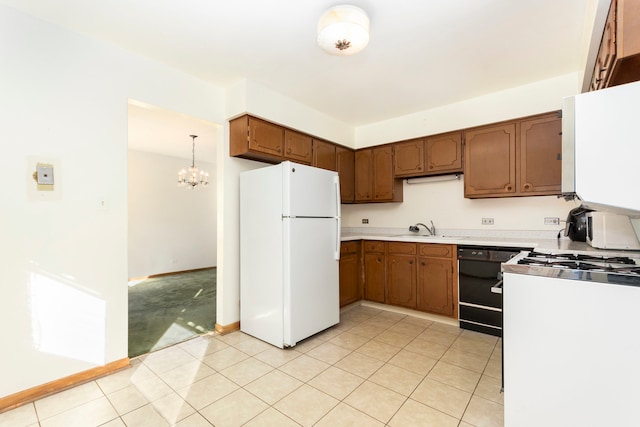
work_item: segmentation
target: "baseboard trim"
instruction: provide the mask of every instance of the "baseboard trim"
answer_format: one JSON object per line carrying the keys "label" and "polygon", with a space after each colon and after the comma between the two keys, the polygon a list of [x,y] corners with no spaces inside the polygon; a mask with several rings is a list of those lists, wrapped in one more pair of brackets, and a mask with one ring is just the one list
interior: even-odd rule
{"label": "baseboard trim", "polygon": [[128,357],[113,362],[84,371],[56,380],[10,395],[0,399],[0,413],[16,408],[22,405],[42,398],[47,396],[96,379],[130,366],[130,360]]}
{"label": "baseboard trim", "polygon": [[221,325],[217,323],[215,325],[215,332],[221,335],[224,335],[234,331],[236,331],[240,329],[240,322],[239,321],[226,325]]}
{"label": "baseboard trim", "polygon": [[187,270],[170,272],[155,274],[133,278],[128,278],[128,281],[144,280],[152,278],[155,278],[167,276],[195,272],[207,270],[213,270],[217,269],[216,265],[211,267],[207,267]]}

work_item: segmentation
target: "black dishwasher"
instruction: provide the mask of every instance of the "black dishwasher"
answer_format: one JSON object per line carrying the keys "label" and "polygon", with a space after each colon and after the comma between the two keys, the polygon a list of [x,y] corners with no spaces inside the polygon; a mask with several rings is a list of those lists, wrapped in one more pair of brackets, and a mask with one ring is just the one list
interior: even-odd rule
{"label": "black dishwasher", "polygon": [[459,315],[460,327],[500,337],[502,336],[502,295],[501,291],[502,283],[501,263],[505,262],[528,248],[458,246],[459,272]]}

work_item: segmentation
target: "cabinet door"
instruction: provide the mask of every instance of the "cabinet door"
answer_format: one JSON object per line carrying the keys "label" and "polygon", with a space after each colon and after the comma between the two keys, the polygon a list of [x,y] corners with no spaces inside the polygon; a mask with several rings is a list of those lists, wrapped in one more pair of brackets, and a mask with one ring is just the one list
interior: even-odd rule
{"label": "cabinet door", "polygon": [[355,201],[355,153],[353,150],[338,146],[336,147],[337,169],[339,176],[340,184],[341,198],[343,203],[351,203]]}
{"label": "cabinet door", "polygon": [[334,144],[324,141],[316,139],[313,139],[313,160],[312,165],[316,167],[325,169],[333,171],[337,171],[336,152],[336,147]]}
{"label": "cabinet door", "polygon": [[523,121],[520,128],[520,144],[519,191],[523,193],[544,194],[561,194],[561,154],[562,150],[561,131],[561,119],[554,115]]}
{"label": "cabinet door", "polygon": [[373,149],[373,201],[393,200],[394,196],[394,186],[393,163],[393,147],[391,145],[379,147]]}
{"label": "cabinet door", "polygon": [[364,260],[365,279],[364,284],[364,299],[377,302],[384,303],[385,301],[385,281],[386,277],[385,262],[385,255],[382,253],[364,253]]}
{"label": "cabinet door", "polygon": [[373,175],[372,149],[366,149],[362,150],[355,151],[355,201],[372,201]]}
{"label": "cabinet door", "polygon": [[283,157],[284,135],[284,130],[282,127],[251,117],[249,119],[249,149],[254,151],[279,157]]}
{"label": "cabinet door", "polygon": [[456,172],[462,172],[462,132],[455,132],[427,138],[426,143],[426,159],[427,164],[426,173]]}
{"label": "cabinet door", "polygon": [[394,144],[394,175],[397,177],[406,177],[424,175],[425,169],[424,140],[422,138]]}
{"label": "cabinet door", "polygon": [[516,127],[515,122],[501,125],[470,130],[466,133],[464,183],[465,197],[495,197],[513,195],[516,191],[516,174],[515,170],[516,160]]}
{"label": "cabinet door", "polygon": [[349,253],[341,255],[339,265],[340,304],[341,307],[359,300],[360,296],[359,274],[360,270],[359,255],[358,253]]}
{"label": "cabinet door", "polygon": [[418,270],[417,287],[417,309],[447,316],[453,316],[454,309],[453,296],[453,281],[452,276],[453,268],[451,260],[434,258],[419,257],[417,269]]}
{"label": "cabinet door", "polygon": [[387,288],[386,303],[416,309],[416,284],[417,280],[416,257],[404,255],[387,255]]}
{"label": "cabinet door", "polygon": [[289,160],[304,164],[310,165],[312,161],[312,138],[308,136],[287,129],[285,132],[285,157]]}

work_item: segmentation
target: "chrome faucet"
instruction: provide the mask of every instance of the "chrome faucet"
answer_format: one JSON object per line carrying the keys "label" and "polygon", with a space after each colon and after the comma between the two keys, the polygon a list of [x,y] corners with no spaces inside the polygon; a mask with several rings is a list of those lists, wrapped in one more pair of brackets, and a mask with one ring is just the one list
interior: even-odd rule
{"label": "chrome faucet", "polygon": [[431,222],[430,220],[431,226],[430,228],[426,225],[422,223],[416,223],[415,225],[409,226],[409,231],[414,232],[419,232],[419,226],[423,226],[428,232],[430,235],[435,236],[436,234],[436,230],[432,220]]}

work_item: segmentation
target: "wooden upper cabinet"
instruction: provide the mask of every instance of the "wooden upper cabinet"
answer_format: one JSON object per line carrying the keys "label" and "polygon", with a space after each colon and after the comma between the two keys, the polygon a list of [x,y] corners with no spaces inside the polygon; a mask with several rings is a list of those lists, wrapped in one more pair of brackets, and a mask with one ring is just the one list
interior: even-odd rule
{"label": "wooden upper cabinet", "polygon": [[530,195],[557,194],[561,193],[561,154],[562,150],[561,131],[561,119],[555,114],[544,117],[522,121],[520,125],[520,138],[519,189],[520,193],[529,193]]}
{"label": "wooden upper cabinet", "polygon": [[355,151],[355,201],[373,201],[373,161],[372,163],[373,153],[371,149],[366,149],[362,150]]}
{"label": "wooden upper cabinet", "polygon": [[640,0],[612,0],[609,12],[602,37],[591,80],[590,91],[640,80]]}
{"label": "wooden upper cabinet", "polygon": [[464,193],[465,197],[493,197],[513,195],[516,191],[516,174],[515,170],[516,158],[516,123],[508,123],[499,125],[473,129],[466,132]]}
{"label": "wooden upper cabinet", "polygon": [[393,147],[389,145],[385,146],[373,148],[373,201],[380,201],[393,200],[394,194],[393,154]]}
{"label": "wooden upper cabinet", "polygon": [[303,164],[311,165],[312,161],[312,138],[306,135],[285,128],[284,135],[284,155],[286,159]]}
{"label": "wooden upper cabinet", "polygon": [[249,117],[249,149],[261,153],[282,157],[283,151],[284,129],[279,126],[255,118]]}
{"label": "wooden upper cabinet", "polygon": [[397,177],[407,177],[424,175],[425,171],[425,150],[424,139],[420,138],[404,142],[394,144],[394,175]]}
{"label": "wooden upper cabinet", "polygon": [[336,145],[325,141],[313,138],[313,166],[333,171],[337,171],[336,150]]}
{"label": "wooden upper cabinet", "polygon": [[337,171],[339,175],[341,196],[342,203],[353,203],[355,200],[355,152],[352,150],[344,147],[336,146],[336,155]]}
{"label": "wooden upper cabinet", "polygon": [[462,132],[453,132],[432,137],[426,139],[425,147],[426,153],[426,171],[428,174],[435,173],[447,173],[462,172],[463,168]]}

